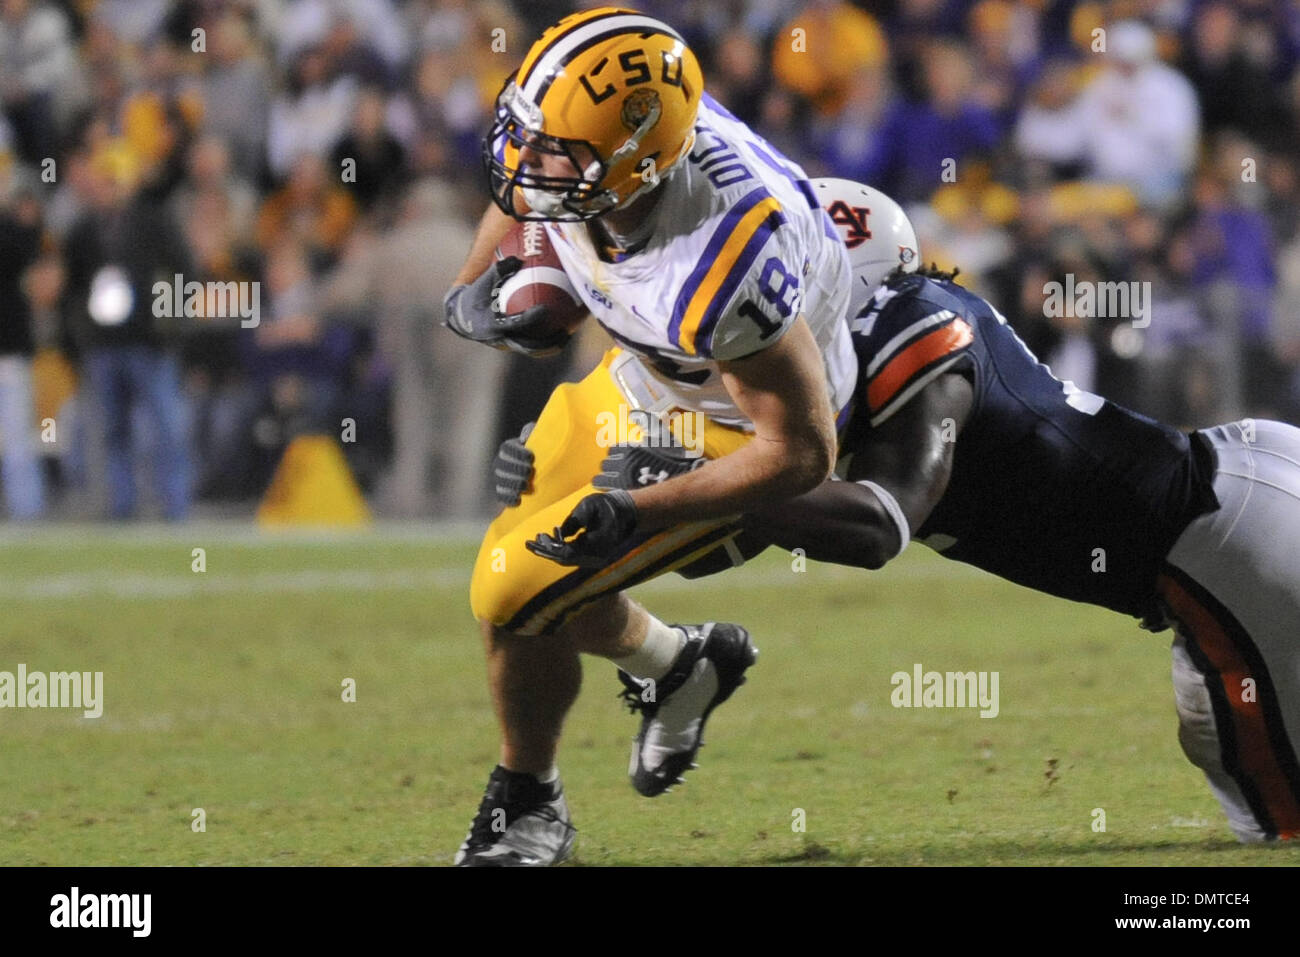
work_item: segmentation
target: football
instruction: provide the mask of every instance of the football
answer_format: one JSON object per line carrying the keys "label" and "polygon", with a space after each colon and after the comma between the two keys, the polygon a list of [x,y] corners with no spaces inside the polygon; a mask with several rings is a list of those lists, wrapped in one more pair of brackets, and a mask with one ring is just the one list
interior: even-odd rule
{"label": "football", "polygon": [[572,335],[589,312],[565,272],[542,222],[516,223],[496,248],[497,259],[515,257],[523,261],[523,267],[500,286],[497,308],[506,315],[515,314],[537,305],[546,306],[548,317],[534,335],[540,338],[557,331]]}

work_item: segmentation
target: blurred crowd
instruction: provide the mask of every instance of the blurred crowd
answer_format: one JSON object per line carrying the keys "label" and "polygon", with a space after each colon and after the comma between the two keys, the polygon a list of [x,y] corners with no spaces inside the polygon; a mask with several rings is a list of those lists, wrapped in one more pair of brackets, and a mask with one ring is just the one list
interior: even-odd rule
{"label": "blurred crowd", "polygon": [[[487,200],[478,149],[496,91],[543,28],[584,3],[538,0],[0,0],[0,473],[7,515],[187,516],[197,506],[247,508],[264,491],[287,442],[300,433],[334,434],[375,510],[387,516],[473,516],[488,508],[486,466],[498,441],[535,416],[554,382],[586,370],[602,333],[586,329],[562,356],[537,362],[472,346],[437,328],[442,301]],[[1296,0],[672,0],[633,5],[673,23],[700,55],[710,92],[810,173],[864,180],[903,201],[918,228],[923,254],[993,301],[1058,376],[1179,426],[1205,425],[1244,414],[1300,420],[1300,6]],[[1045,284],[1132,281],[1151,292],[1140,320],[1095,309],[1046,310]],[[155,282],[257,283],[256,323],[210,302],[161,315]]]}

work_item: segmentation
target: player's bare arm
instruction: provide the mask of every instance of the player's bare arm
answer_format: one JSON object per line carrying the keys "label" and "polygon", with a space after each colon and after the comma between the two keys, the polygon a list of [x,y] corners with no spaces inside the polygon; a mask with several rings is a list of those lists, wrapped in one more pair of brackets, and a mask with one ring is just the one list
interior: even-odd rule
{"label": "player's bare arm", "polygon": [[563,564],[599,567],[636,531],[651,531],[679,523],[729,517],[789,499],[813,488],[829,475],[835,461],[836,441],[833,413],[826,393],[821,354],[802,315],[778,342],[754,355],[718,363],[727,391],[755,428],[753,441],[708,465],[652,487],[631,492],[621,488],[584,497],[553,534],[543,533],[527,545],[530,551]]}
{"label": "player's bare arm", "polygon": [[779,502],[807,491],[826,478],[834,464],[836,447],[834,416],[827,397],[821,354],[802,316],[776,344],[751,356],[719,364],[727,391],[754,425],[755,439],[737,451],[691,473],[629,493],[636,507],[638,527],[645,529],[736,514]]}
{"label": "player's bare arm", "polygon": [[494,252],[497,246],[515,224],[515,220],[503,212],[494,203],[489,205],[479,223],[471,248],[463,265],[455,280],[455,286],[465,285],[473,282],[485,273],[494,262]]}
{"label": "player's bare arm", "polygon": [[900,528],[879,495],[860,481],[872,481],[895,499],[911,531],[921,526],[946,491],[955,447],[954,434],[963,426],[971,409],[973,390],[965,375],[948,372],[932,382],[871,433],[869,438],[856,450],[850,464],[849,481],[826,481],[811,491],[776,507],[759,509],[747,515],[746,528],[763,539],[787,549],[801,548],[810,559],[872,569],[880,568],[900,551],[903,544]]}

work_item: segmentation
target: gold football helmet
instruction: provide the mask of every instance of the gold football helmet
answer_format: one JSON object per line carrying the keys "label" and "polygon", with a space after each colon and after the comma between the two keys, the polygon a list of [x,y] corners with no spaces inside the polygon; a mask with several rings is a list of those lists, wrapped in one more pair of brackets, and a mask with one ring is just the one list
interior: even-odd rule
{"label": "gold football helmet", "polygon": [[483,150],[494,200],[501,209],[518,219],[583,221],[623,207],[656,184],[691,148],[703,83],[699,63],[680,35],[662,22],[632,10],[608,7],[570,15],[547,30],[528,52],[518,71],[507,81],[497,101],[493,126],[484,141]]}

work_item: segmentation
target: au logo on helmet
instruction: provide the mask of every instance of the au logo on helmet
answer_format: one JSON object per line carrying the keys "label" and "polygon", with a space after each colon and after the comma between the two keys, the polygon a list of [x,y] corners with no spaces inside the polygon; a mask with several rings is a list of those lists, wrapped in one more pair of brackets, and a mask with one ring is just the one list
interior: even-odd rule
{"label": "au logo on helmet", "polygon": [[848,227],[844,239],[845,245],[850,249],[854,249],[873,236],[868,224],[868,217],[871,211],[868,207],[850,205],[842,199],[838,199],[825,208],[834,224]]}
{"label": "au logo on helmet", "polygon": [[698,61],[677,32],[663,22],[628,9],[601,8],[569,16],[546,31],[532,47],[498,99],[494,123],[484,141],[483,153],[496,205],[517,219],[583,221],[629,205],[660,182],[691,148],[703,81]]}

